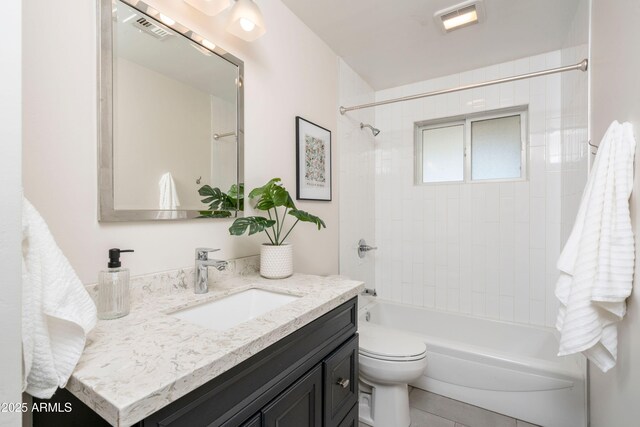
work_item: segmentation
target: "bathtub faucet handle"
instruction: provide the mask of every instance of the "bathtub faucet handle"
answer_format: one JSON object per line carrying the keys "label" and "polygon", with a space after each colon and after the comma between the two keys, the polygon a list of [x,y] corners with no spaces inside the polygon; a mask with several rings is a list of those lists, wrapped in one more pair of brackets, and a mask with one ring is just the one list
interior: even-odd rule
{"label": "bathtub faucet handle", "polygon": [[372,251],[373,250],[377,250],[378,248],[374,246],[369,246],[364,239],[360,239],[358,243],[358,247],[357,251],[360,258],[364,258],[366,252]]}

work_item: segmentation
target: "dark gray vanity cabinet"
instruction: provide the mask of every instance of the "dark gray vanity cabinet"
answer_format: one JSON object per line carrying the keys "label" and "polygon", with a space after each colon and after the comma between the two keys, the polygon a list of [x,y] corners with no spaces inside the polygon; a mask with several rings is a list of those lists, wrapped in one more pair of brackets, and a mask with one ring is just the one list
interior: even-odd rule
{"label": "dark gray vanity cabinet", "polygon": [[[209,382],[180,398],[136,424],[139,427],[196,427],[200,426],[221,427],[342,427],[357,426],[358,414],[358,346],[357,325],[357,298],[353,298],[307,325],[299,329]],[[44,414],[34,414],[34,426],[87,425],[101,425],[102,419],[66,390],[61,390],[53,397],[59,401],[71,401],[75,410],[65,415],[66,419],[52,419]],[[83,411],[75,411],[81,405],[85,407]],[[76,417],[82,413],[82,420]]]}
{"label": "dark gray vanity cabinet", "polygon": [[262,410],[262,426],[267,427],[282,427],[287,426],[310,427],[322,426],[322,366],[317,366]]}

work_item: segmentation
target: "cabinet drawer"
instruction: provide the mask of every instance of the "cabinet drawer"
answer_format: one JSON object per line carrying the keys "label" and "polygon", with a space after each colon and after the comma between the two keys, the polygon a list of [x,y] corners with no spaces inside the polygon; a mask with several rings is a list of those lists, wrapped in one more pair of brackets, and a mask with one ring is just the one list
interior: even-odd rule
{"label": "cabinet drawer", "polygon": [[356,335],[345,343],[324,361],[324,376],[325,426],[338,426],[355,404],[358,398],[358,381],[359,377],[358,360],[358,336]]}

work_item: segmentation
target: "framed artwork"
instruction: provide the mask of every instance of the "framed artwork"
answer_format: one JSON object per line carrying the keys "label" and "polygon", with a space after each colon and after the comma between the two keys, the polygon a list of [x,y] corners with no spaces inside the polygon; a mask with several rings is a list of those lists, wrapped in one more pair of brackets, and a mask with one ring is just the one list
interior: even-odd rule
{"label": "framed artwork", "polygon": [[331,189],[332,185],[331,164],[331,135],[330,131],[298,116],[296,120],[296,140],[297,200],[307,200],[332,201]]}

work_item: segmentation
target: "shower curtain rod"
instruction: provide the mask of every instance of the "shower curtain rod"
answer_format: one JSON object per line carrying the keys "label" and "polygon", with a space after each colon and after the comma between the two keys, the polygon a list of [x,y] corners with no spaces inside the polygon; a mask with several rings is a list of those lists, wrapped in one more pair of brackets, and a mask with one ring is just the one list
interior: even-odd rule
{"label": "shower curtain rod", "polygon": [[217,139],[224,138],[230,136],[234,136],[237,134],[234,132],[229,132],[227,133],[218,134],[218,133],[213,134],[214,141],[215,140],[219,140]]}
{"label": "shower curtain rod", "polygon": [[524,74],[478,83],[471,84],[448,89],[438,90],[430,92],[386,100],[348,107],[340,106],[339,111],[343,115],[347,112],[355,110],[374,107],[393,103],[406,101],[439,95],[488,86],[502,83],[506,83],[534,77],[542,76],[574,70],[586,71],[588,67],[588,60],[584,59],[575,65],[566,66]]}

